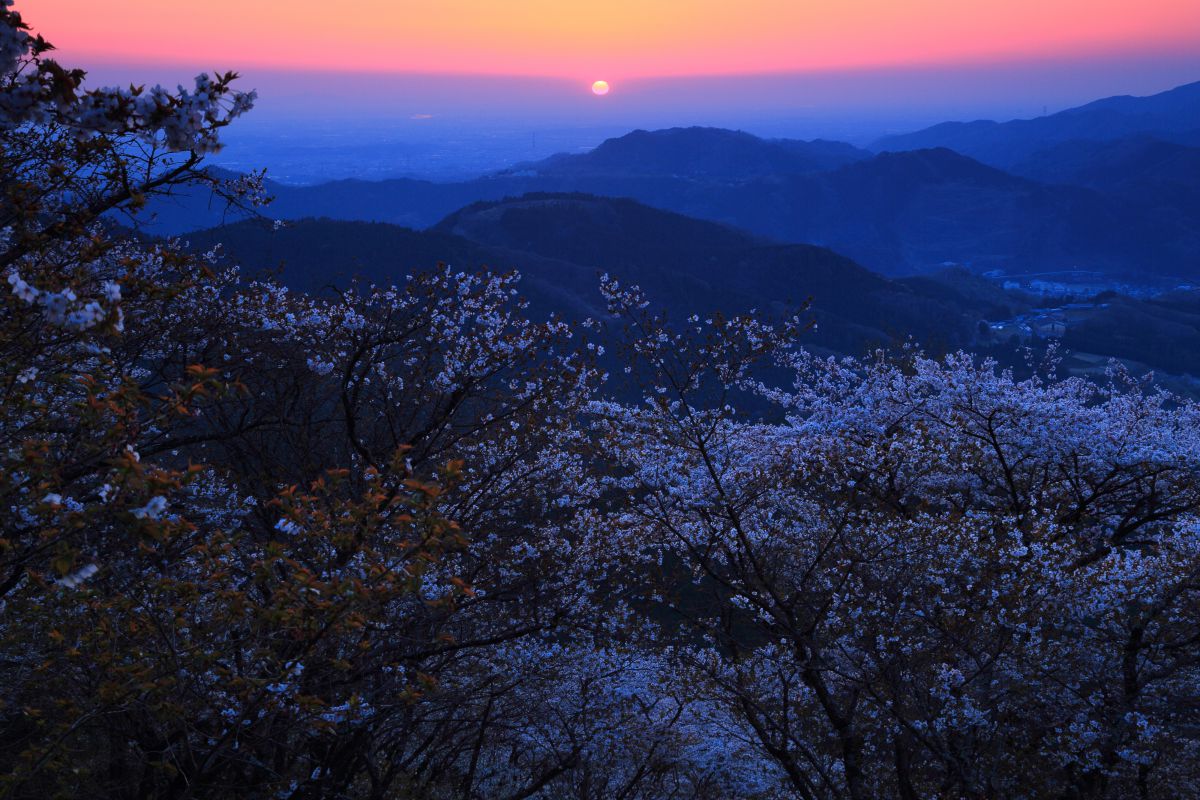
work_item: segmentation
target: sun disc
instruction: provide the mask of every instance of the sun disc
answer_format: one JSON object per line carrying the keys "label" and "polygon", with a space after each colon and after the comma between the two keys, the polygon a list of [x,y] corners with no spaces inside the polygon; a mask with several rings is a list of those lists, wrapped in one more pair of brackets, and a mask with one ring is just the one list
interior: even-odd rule
{"label": "sun disc", "polygon": [[592,91],[595,95],[602,96],[608,94],[610,90],[608,82],[604,80],[597,80],[592,85]]}

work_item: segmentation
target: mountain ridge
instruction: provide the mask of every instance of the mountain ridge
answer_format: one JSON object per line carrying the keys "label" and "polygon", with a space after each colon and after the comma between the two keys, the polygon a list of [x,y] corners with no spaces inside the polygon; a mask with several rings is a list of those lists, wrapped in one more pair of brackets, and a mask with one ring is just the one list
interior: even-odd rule
{"label": "mountain ridge", "polygon": [[596,174],[672,175],[703,179],[741,179],[766,175],[803,174],[830,170],[871,156],[869,152],[845,143],[828,140],[765,139],[743,131],[709,127],[693,126],[653,130],[636,129],[625,135],[608,139],[589,152],[580,154],[559,154],[540,161],[527,162],[499,174],[576,175]]}
{"label": "mountain ridge", "polygon": [[[603,271],[626,283],[637,283],[673,316],[698,309],[742,313],[754,308],[792,313],[813,296],[812,317],[820,323],[812,344],[838,352],[858,354],[915,333],[963,344],[972,336],[978,316],[956,308],[956,300],[883,277],[830,250],[812,245],[778,243],[716,223],[691,219],[625,199],[572,194],[540,193],[477,203],[456,211],[431,230],[416,231],[382,223],[330,220],[300,220],[275,231],[272,225],[251,221],[191,234],[191,246],[201,251],[219,241],[233,260],[272,268],[283,262],[282,281],[300,290],[318,290],[329,284],[345,286],[354,274],[373,284],[392,281],[444,261],[462,269],[489,268],[523,273],[522,290],[540,312],[603,317],[604,303],[598,292],[598,277]],[[588,248],[587,242],[607,241],[607,248]]]}
{"label": "mountain ridge", "polygon": [[874,142],[871,149],[891,151],[946,147],[999,168],[1011,168],[1040,149],[1071,140],[1106,141],[1139,135],[1149,135],[1171,142],[1190,145],[1200,144],[1200,81],[1181,85],[1156,94],[1141,97],[1126,95],[1103,98],[1041,117],[1005,121],[979,120],[960,122],[944,122],[918,131],[884,137]]}
{"label": "mountain ridge", "polygon": [[[1000,270],[1016,275],[1079,269],[1103,273],[1115,281],[1157,285],[1199,279],[1195,254],[1200,246],[1200,200],[1187,182],[1137,179],[1137,158],[1122,163],[1132,179],[1105,181],[1086,174],[1087,164],[1106,159],[1093,143],[1074,145],[1082,160],[1075,172],[1056,171],[1056,163],[1071,160],[1051,154],[1048,166],[1029,158],[1018,175],[946,147],[889,151],[872,155],[833,142],[761,139],[745,132],[708,128],[679,128],[636,132],[609,140],[589,154],[561,155],[470,181],[443,183],[413,179],[381,181],[344,180],[310,187],[271,186],[278,199],[265,213],[285,220],[318,217],[386,222],[412,228],[429,228],[468,204],[537,192],[577,192],[610,197],[628,197],[650,206],[732,226],[781,242],[818,244],[844,254],[875,271],[891,275],[917,274],[960,263],[978,272]],[[176,233],[219,224],[223,217],[199,196],[154,203],[158,233]],[[709,156],[731,142],[737,144],[724,161]],[[819,163],[830,168],[811,171]]]}

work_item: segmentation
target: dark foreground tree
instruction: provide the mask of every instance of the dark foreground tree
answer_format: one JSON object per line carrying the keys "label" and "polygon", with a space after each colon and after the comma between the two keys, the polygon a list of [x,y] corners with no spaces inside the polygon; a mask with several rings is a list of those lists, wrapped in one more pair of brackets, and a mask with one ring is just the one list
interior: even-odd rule
{"label": "dark foreground tree", "polygon": [[[554,784],[582,796],[635,795],[651,786],[704,791],[714,767],[677,768],[685,736],[674,731],[687,700],[630,697],[617,677],[635,673],[651,686],[653,665],[603,646],[610,624],[598,622],[578,516],[594,498],[574,421],[598,375],[567,343],[572,333],[560,322],[533,324],[522,316],[511,276],[470,276],[445,269],[412,279],[401,289],[357,289],[329,302],[294,296],[278,286],[246,283],[214,259],[194,259],[172,244],[140,245],[115,231],[111,213],[134,210],[151,194],[211,179],[199,169],[202,156],[218,147],[217,131],[249,107],[253,96],[233,90],[234,75],[198,79],[194,91],[82,89],[83,74],[57,66],[13,10],[0,9],[4,84],[0,87],[4,293],[0,369],[0,492],[6,508],[0,541],[0,795],[127,797],[529,796]],[[237,200],[253,192],[250,181],[217,187]],[[578,624],[588,633],[585,647],[564,636]]]}

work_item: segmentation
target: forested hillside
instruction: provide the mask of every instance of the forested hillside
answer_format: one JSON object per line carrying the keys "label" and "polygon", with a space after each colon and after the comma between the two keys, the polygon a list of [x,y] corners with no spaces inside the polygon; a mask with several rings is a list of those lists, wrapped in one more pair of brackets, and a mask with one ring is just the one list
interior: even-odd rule
{"label": "forested hillside", "polygon": [[382,284],[445,262],[459,269],[518,270],[522,276],[518,287],[534,314],[561,314],[576,321],[605,315],[597,278],[603,273],[641,285],[657,305],[679,320],[700,309],[736,314],[758,309],[766,313],[794,313],[800,309],[817,326],[807,334],[808,345],[856,355],[915,336],[944,347],[966,345],[986,311],[1009,315],[987,304],[966,303],[953,294],[910,287],[874,274],[824,248],[766,242],[734,229],[655,210],[630,201],[579,195],[530,195],[520,198],[470,206],[451,215],[430,231],[418,232],[376,223],[301,220],[277,230],[260,222],[247,222],[188,235],[191,248],[202,253],[220,242],[228,263],[280,268],[275,277],[287,285],[306,290],[348,286],[354,278]]}
{"label": "forested hillside", "polygon": [[604,304],[596,279],[604,273],[642,286],[654,305],[678,320],[701,308],[735,314],[758,311],[801,314],[813,326],[805,333],[805,346],[816,351],[855,356],[914,341],[936,354],[963,348],[985,352],[1005,365],[1025,369],[1028,346],[1041,350],[1057,338],[1069,346],[1063,368],[1069,374],[1097,375],[1110,357],[1123,360],[1133,372],[1159,371],[1159,379],[1188,394],[1196,393],[1194,344],[1200,341],[1200,317],[1178,308],[1194,305],[1195,291],[1174,291],[1171,302],[1121,297],[1112,292],[1078,298],[1041,298],[1002,286],[959,268],[895,280],[877,275],[822,247],[777,244],[724,226],[658,211],[631,201],[580,195],[541,194],[472,205],[449,216],[433,229],[419,232],[386,224],[304,219],[279,227],[263,220],[247,221],[187,235],[189,249],[202,254],[219,245],[222,265],[240,265],[255,276],[267,274],[292,289],[323,292],[348,288],[355,279],[380,285],[445,263],[462,270],[518,271],[518,288],[534,315],[560,314],[573,322],[604,315]]}

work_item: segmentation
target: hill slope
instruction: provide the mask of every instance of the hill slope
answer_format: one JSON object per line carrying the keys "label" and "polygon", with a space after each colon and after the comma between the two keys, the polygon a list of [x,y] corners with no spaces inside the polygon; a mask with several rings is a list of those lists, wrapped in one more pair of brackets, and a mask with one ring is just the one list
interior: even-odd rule
{"label": "hill slope", "polygon": [[471,205],[450,215],[431,231],[414,231],[387,224],[305,219],[274,232],[270,226],[248,221],[188,236],[193,246],[201,249],[221,241],[232,256],[249,268],[283,266],[281,280],[299,289],[317,289],[332,283],[344,286],[353,274],[375,282],[401,281],[405,274],[446,261],[458,268],[518,269],[523,273],[522,289],[539,313],[559,312],[572,316],[603,316],[605,310],[597,289],[599,273],[607,272],[625,283],[638,283],[674,317],[701,311],[745,312],[751,309],[789,311],[812,295],[814,319],[820,324],[810,338],[811,344],[850,354],[915,335],[944,344],[965,344],[974,332],[980,315],[957,297],[889,280],[821,247],[777,244],[718,224],[691,219],[626,200],[581,195],[539,194]]}
{"label": "hill slope", "polygon": [[388,224],[306,219],[275,231],[270,224],[245,222],[190,235],[192,246],[204,250],[219,241],[249,273],[282,267],[281,280],[298,289],[319,291],[330,285],[344,287],[354,275],[376,283],[403,282],[404,276],[448,261],[456,269],[521,270],[521,292],[530,300],[534,316],[602,317],[606,314],[597,287],[601,271],[643,286],[654,303],[675,319],[706,311],[744,312],[753,309],[789,313],[807,296],[814,298],[810,315],[819,325],[805,337],[808,347],[852,355],[913,337],[933,353],[964,346],[1018,366],[1024,363],[1007,334],[994,334],[982,321],[1023,321],[1068,315],[1067,345],[1083,354],[1066,365],[1069,370],[1102,371],[1107,355],[1131,359],[1136,372],[1153,367],[1173,372],[1197,371],[1196,344],[1200,339],[1197,293],[1179,293],[1161,300],[1134,300],[1112,296],[1061,308],[1035,308],[1032,298],[1008,291],[961,269],[891,281],[821,247],[780,244],[728,227],[649,208],[632,201],[575,194],[536,194],[478,203],[454,212],[431,230],[415,231]]}

